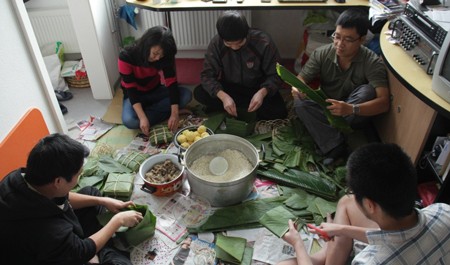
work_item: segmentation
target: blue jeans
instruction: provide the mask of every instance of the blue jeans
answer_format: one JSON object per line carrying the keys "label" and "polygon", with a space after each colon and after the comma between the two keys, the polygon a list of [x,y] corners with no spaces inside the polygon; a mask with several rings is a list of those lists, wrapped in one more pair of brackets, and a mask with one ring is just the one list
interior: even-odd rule
{"label": "blue jeans", "polygon": [[[148,101],[155,102],[149,105],[144,106],[144,111],[148,119],[151,126],[155,125],[169,118],[171,113],[171,106],[168,89],[162,85],[157,88],[153,90],[148,94],[147,99]],[[122,121],[125,126],[130,129],[140,129],[140,122],[138,117],[130,102],[129,98],[124,98],[123,103],[122,117]],[[183,108],[191,101],[192,97],[192,92],[187,88],[179,86],[178,88],[180,94],[179,109]]]}

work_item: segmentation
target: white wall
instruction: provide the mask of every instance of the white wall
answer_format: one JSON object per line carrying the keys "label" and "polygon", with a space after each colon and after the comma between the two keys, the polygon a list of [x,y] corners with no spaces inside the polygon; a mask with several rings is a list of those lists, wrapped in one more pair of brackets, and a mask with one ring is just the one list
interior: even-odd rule
{"label": "white wall", "polygon": [[[303,31],[302,23],[306,15],[306,10],[257,10],[252,12],[252,26],[262,29],[270,34],[278,47],[282,58],[295,58],[298,54],[298,49]],[[58,7],[67,8],[68,4],[67,0],[31,0],[26,3],[27,8],[53,8]],[[134,35],[135,30],[123,20],[119,19],[120,28],[122,32],[122,37]],[[116,0],[117,6],[118,7],[126,3],[126,0]],[[178,57],[185,57],[183,51],[179,52]],[[204,51],[200,51],[201,57],[203,57]],[[187,52],[188,56],[191,53]]]}
{"label": "white wall", "polygon": [[[46,82],[51,88],[51,84],[48,76],[41,81],[39,70],[35,67],[34,58],[27,44],[27,40],[26,36],[22,31],[14,6],[20,4],[25,12],[25,9],[22,0],[5,0],[0,2],[0,23],[2,26],[2,36],[0,48],[0,129],[0,140],[3,140],[8,133],[26,111],[32,107],[36,107],[41,110],[50,132],[62,132],[67,129],[60,123],[65,124],[62,114],[53,112],[52,106],[58,107],[56,97],[51,95],[45,85]],[[42,56],[39,61],[44,65]],[[37,43],[34,38],[34,43],[37,48]]]}

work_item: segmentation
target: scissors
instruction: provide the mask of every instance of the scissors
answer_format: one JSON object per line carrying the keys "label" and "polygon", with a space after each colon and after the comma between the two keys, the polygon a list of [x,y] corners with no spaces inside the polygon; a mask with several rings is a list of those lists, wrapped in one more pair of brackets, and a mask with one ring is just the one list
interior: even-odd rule
{"label": "scissors", "polygon": [[331,238],[326,232],[319,228],[313,225],[308,223],[309,224],[306,224],[308,228],[316,231],[318,235],[327,241],[331,240]]}

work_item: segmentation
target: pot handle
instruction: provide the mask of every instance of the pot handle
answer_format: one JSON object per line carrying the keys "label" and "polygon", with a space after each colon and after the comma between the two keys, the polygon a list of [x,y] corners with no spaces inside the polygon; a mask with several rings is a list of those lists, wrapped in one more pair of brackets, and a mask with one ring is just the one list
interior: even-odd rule
{"label": "pot handle", "polygon": [[183,153],[181,148],[179,148],[178,151],[177,155],[178,157],[178,161],[182,166],[186,167],[184,160],[184,153]]}
{"label": "pot handle", "polygon": [[266,160],[265,159],[265,157],[266,151],[265,153],[265,148],[264,144],[261,144],[260,154],[261,152],[262,154],[262,161]]}
{"label": "pot handle", "polygon": [[141,186],[141,190],[148,193],[152,194],[156,192],[157,189],[154,187],[149,187],[145,186],[145,184]]}

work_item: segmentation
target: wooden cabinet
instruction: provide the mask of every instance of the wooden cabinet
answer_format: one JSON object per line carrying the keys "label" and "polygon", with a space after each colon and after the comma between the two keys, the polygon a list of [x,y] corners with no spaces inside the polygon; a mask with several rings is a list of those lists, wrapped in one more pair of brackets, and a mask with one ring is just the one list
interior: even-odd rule
{"label": "wooden cabinet", "polygon": [[389,82],[391,97],[391,107],[389,112],[378,117],[375,122],[381,141],[387,143],[395,143],[402,147],[416,165],[417,163],[434,122],[437,112],[422,101],[413,94],[405,87],[400,82],[389,70],[388,72]]}
{"label": "wooden cabinet", "polygon": [[[380,36],[380,43],[383,59],[388,69],[388,74],[391,97],[391,108],[389,112],[378,117],[375,122],[379,135],[382,141],[388,143],[395,143],[402,147],[411,158],[415,165],[421,164],[418,168],[423,169],[423,161],[419,162],[424,152],[429,152],[432,144],[437,136],[442,136],[449,132],[450,107],[450,103],[444,100],[432,91],[431,86],[432,76],[428,75],[418,65],[402,48],[389,42],[386,37]],[[450,178],[447,177],[443,182],[434,171],[432,174],[432,179],[437,181],[441,184],[441,188],[434,202],[450,202]],[[387,32],[387,23],[381,32]],[[433,167],[429,162],[425,167]]]}

